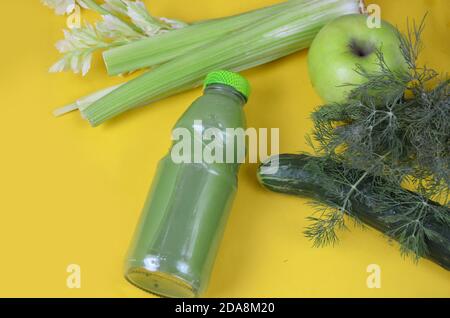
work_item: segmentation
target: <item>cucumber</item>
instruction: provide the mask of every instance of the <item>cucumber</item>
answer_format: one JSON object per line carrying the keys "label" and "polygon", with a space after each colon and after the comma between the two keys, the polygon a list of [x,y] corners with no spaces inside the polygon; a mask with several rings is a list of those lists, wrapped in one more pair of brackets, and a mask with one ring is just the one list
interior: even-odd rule
{"label": "cucumber", "polygon": [[[304,197],[308,197],[320,202],[333,202],[339,205],[335,196],[331,195],[330,188],[346,190],[343,185],[335,183],[330,178],[326,178],[326,169],[319,171],[313,167],[319,166],[322,158],[301,154],[283,154],[278,156],[270,158],[268,161],[261,165],[258,171],[258,178],[261,184],[270,190],[281,193],[296,195]],[[376,194],[368,192],[364,192],[366,199],[361,199],[356,196],[351,198],[352,213],[362,222],[380,231],[385,234],[389,233],[397,224],[386,221],[390,216],[397,215],[402,212],[394,208],[380,212],[380,209],[376,209],[374,200],[370,200],[371,194],[373,198]],[[424,220],[424,227],[433,231],[439,234],[439,238],[432,240],[426,239],[427,248],[425,257],[441,266],[447,270],[450,270],[450,230],[449,226],[436,220],[434,217],[427,215]],[[274,174],[269,174],[265,172],[265,168],[273,165],[276,159],[278,162],[278,171]],[[364,188],[364,184],[359,184],[360,191],[372,191]],[[427,201],[431,204],[438,205],[438,203]],[[368,177],[366,182],[371,182]],[[391,238],[398,240],[396,236]],[[407,192],[412,193],[406,190],[400,190]]]}

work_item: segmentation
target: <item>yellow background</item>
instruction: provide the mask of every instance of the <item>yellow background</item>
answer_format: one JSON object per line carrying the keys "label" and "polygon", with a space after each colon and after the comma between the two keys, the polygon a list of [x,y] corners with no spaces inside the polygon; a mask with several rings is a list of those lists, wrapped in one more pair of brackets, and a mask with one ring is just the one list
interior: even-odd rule
{"label": "yellow background", "polygon": [[[53,45],[62,35],[65,18],[56,16],[37,0],[3,1],[0,25],[1,46],[0,55],[0,296],[45,297],[152,297],[129,285],[122,277],[122,262],[159,159],[165,154],[169,147],[171,127],[192,101],[202,92],[198,89],[131,112],[93,130],[76,113],[56,120],[51,114],[53,109],[98,89],[120,82],[121,78],[108,78],[98,56],[93,71],[85,78],[71,74],[47,74],[48,67],[59,57]],[[377,231],[355,229],[341,234],[341,242],[336,248],[314,249],[301,233],[306,224],[305,217],[312,212],[306,200],[272,193],[261,188],[255,178],[256,165],[244,165],[240,175],[240,187],[220,250],[208,292],[207,297],[339,297],[450,296],[450,273],[428,261],[421,261],[418,266],[400,257],[397,244],[390,244]],[[282,153],[308,150],[303,137],[312,128],[308,115],[320,101],[310,85],[306,65],[307,52],[303,51],[273,63],[244,73],[252,83],[254,93],[246,109],[249,125],[255,127],[280,127]],[[378,0],[384,19],[403,27],[407,17],[419,19],[429,10],[423,60],[442,71],[449,71],[449,0]],[[274,0],[155,0],[147,2],[155,15],[167,16],[190,21],[232,14],[278,2]],[[371,263],[380,264],[382,272],[382,289],[366,288],[366,267]],[[66,288],[67,266],[73,263],[81,265],[81,289]]]}

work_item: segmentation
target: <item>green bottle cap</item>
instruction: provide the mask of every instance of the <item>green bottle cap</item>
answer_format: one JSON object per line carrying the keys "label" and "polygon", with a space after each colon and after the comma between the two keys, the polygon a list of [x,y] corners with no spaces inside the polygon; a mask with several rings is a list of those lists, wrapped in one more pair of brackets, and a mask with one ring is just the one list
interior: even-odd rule
{"label": "green bottle cap", "polygon": [[251,90],[250,84],[247,79],[240,75],[240,74],[228,71],[222,70],[220,71],[215,71],[208,74],[205,80],[204,85],[205,87],[209,85],[216,84],[221,84],[226,85],[232,87],[237,91],[243,95],[248,100]]}

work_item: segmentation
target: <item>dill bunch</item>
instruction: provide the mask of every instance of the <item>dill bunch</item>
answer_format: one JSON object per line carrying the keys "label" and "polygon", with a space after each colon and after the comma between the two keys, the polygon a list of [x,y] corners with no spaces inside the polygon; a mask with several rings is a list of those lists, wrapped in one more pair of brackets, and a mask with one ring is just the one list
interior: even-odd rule
{"label": "dill bunch", "polygon": [[[417,61],[422,47],[421,35],[425,24],[425,16],[419,25],[407,22],[407,34],[398,34],[401,51],[408,66],[408,72],[394,72],[387,65],[381,51],[377,51],[379,71],[369,73],[360,66],[355,70],[366,79],[364,84],[353,86],[348,98],[344,103],[320,106],[312,114],[314,129],[308,140],[316,153],[324,159],[316,163],[316,174],[329,180],[331,199],[326,202],[315,203],[318,213],[310,218],[311,223],[305,233],[318,246],[337,243],[338,238],[336,233],[338,229],[345,229],[344,214],[353,216],[357,224],[361,224],[355,211],[354,204],[368,203],[380,213],[380,218],[391,225],[385,234],[399,241],[402,253],[417,259],[427,254],[429,242],[442,239],[435,227],[426,226],[430,218],[448,230],[450,226],[450,212],[448,202],[450,175],[450,123],[448,119],[450,114],[449,80],[426,66],[419,66]],[[396,213],[386,214],[388,210]]]}

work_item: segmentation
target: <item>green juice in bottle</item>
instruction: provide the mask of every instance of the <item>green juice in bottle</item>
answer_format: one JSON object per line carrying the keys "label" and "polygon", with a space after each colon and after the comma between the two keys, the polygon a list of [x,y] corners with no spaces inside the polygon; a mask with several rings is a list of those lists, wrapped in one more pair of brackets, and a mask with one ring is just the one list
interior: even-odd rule
{"label": "green juice in bottle", "polygon": [[[175,142],[169,152],[160,162],[126,261],[125,276],[128,281],[142,289],[166,297],[198,297],[206,288],[228,216],[237,188],[237,176],[243,153],[245,158],[245,145],[230,134],[231,130],[245,130],[246,126],[243,108],[248,98],[250,87],[246,79],[238,74],[226,71],[209,73],[205,82],[204,94],[195,101],[175,125],[174,134],[177,130],[184,137],[183,144]],[[203,152],[212,139],[215,143],[215,151],[207,150],[219,161],[201,157]],[[216,132],[213,137],[204,142],[204,132],[212,129]],[[190,145],[184,148],[180,145]]]}

